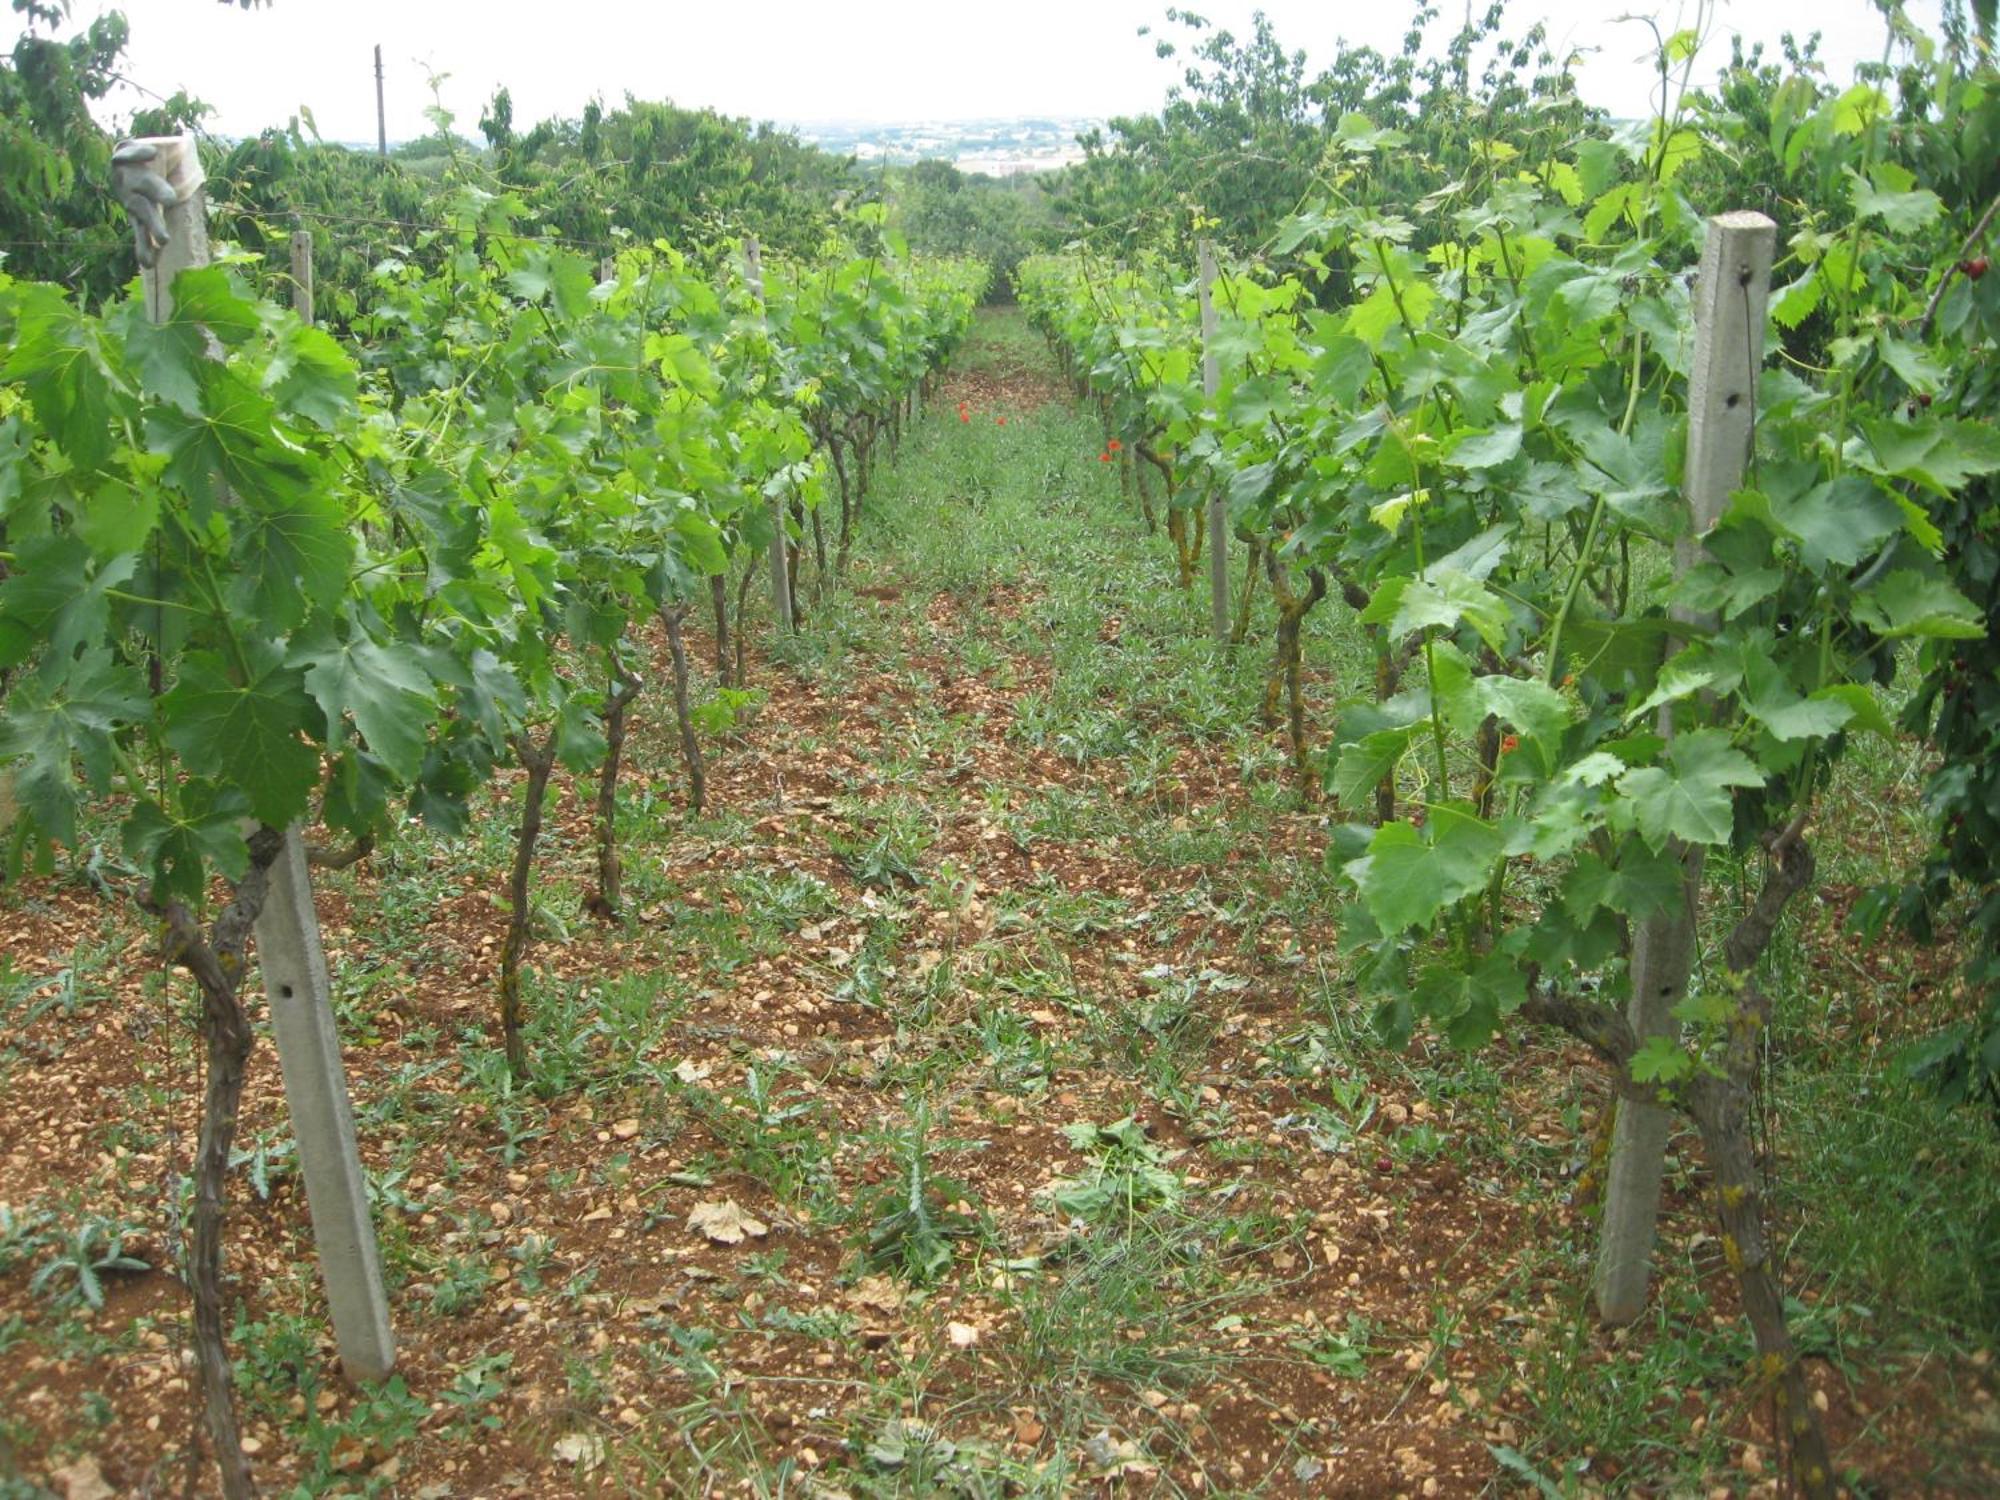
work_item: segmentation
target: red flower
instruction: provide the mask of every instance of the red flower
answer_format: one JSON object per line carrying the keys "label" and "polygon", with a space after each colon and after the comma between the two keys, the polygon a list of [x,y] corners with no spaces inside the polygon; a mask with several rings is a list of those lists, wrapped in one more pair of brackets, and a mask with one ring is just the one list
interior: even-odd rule
{"label": "red flower", "polygon": [[1101,452],[1098,456],[1098,461],[1102,463],[1108,463],[1112,461],[1112,454],[1108,452]]}
{"label": "red flower", "polygon": [[996,424],[1000,426],[1006,426],[1008,419],[1004,416],[1000,416],[996,418]]}
{"label": "red flower", "polygon": [[1509,733],[1501,739],[1500,747],[1503,752],[1510,752],[1518,748],[1519,742],[1519,736]]}
{"label": "red flower", "polygon": [[970,416],[965,410],[961,409],[959,415],[961,422],[970,422]]}
{"label": "red flower", "polygon": [[1119,439],[1112,438],[1108,443],[1107,447],[1109,452],[1114,454],[1122,451],[1122,444]]}

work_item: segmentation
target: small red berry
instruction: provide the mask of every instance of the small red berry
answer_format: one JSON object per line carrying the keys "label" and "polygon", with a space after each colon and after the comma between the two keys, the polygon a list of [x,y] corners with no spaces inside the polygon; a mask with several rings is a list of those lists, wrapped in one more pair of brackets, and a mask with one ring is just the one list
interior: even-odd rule
{"label": "small red berry", "polygon": [[1392,1172],[1394,1164],[1391,1158],[1387,1156],[1381,1156],[1376,1159],[1374,1166],[1376,1173],[1387,1174]]}
{"label": "small red berry", "polygon": [[1990,268],[1990,259],[1987,255],[1981,254],[1958,262],[1958,268],[1968,279],[1977,280],[1983,277]]}
{"label": "small red berry", "polygon": [[1929,408],[1933,402],[1933,397],[1929,392],[1916,392],[1915,398],[1916,404],[1921,408]]}

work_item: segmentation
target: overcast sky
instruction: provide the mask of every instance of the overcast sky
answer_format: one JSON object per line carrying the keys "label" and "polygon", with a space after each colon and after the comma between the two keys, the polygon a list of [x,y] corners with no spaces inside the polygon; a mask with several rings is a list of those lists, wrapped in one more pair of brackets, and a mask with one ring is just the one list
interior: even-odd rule
{"label": "overcast sky", "polygon": [[[1164,32],[1164,0],[1018,0],[981,4],[935,0],[473,0],[283,0],[249,13],[211,0],[75,0],[75,20],[117,7],[131,20],[130,76],[163,96],[181,87],[216,107],[209,127],[232,136],[283,123],[305,104],[328,139],[367,141],[376,135],[372,47],[382,44],[391,140],[424,135],[429,74],[447,74],[442,95],[461,132],[474,136],[482,105],[501,84],[511,89],[517,123],[577,113],[593,94],[615,105],[627,93],[775,121],[964,119],[1042,114],[1095,116],[1155,109],[1175,71],[1137,31],[1148,22]],[[1646,112],[1648,31],[1619,15],[1650,13],[1668,30],[1691,22],[1696,8],[1683,0],[1509,0],[1510,34],[1542,15],[1555,43],[1581,51],[1584,96],[1624,116]],[[1700,74],[1727,58],[1730,30],[1774,43],[1780,32],[1821,30],[1835,76],[1844,82],[1855,59],[1880,56],[1884,32],[1871,0],[1722,0]],[[1397,51],[1411,10],[1408,0],[1263,0],[1283,42],[1323,64],[1341,41]],[[1193,8],[1243,33],[1254,5],[1235,0],[1195,0]],[[1941,0],[1911,0],[1911,14],[1934,26]],[[1459,14],[1458,0],[1439,0],[1447,16]]]}

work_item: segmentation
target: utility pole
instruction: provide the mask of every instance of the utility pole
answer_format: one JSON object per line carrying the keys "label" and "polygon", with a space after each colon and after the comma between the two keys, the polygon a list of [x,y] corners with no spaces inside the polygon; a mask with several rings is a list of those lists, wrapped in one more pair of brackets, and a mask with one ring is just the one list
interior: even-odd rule
{"label": "utility pole", "polygon": [[378,155],[387,158],[386,117],[384,97],[384,80],[381,45],[377,43],[374,48],[374,70],[377,101],[378,125]]}

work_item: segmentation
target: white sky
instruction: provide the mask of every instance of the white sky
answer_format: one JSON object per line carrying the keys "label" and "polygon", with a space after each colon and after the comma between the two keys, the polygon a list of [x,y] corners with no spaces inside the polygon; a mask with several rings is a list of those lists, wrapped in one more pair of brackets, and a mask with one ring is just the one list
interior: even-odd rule
{"label": "white sky", "polygon": [[[521,127],[554,113],[574,117],[593,93],[615,106],[626,93],[775,121],[964,119],[1042,114],[1096,116],[1156,109],[1178,65],[1158,60],[1138,27],[1184,36],[1164,21],[1165,0],[534,0],[281,0],[254,12],[206,0],[74,0],[76,22],[117,7],[131,20],[130,77],[164,96],[181,87],[217,108],[210,127],[230,136],[284,123],[304,103],[328,140],[372,141],[376,132],[372,46],[382,44],[391,141],[426,134],[427,70],[449,74],[442,93],[460,131],[474,137],[481,106],[501,83],[510,88]],[[1650,32],[1620,15],[1650,13],[1669,31],[1694,19],[1693,0],[1509,0],[1509,34],[1545,15],[1553,41],[1588,54],[1580,74],[1586,98],[1625,116],[1646,112]],[[1783,30],[1824,32],[1823,55],[1843,83],[1855,59],[1880,56],[1884,32],[1871,0],[1719,0],[1713,37],[1696,70],[1708,78],[1727,56],[1730,30],[1773,43]],[[1397,52],[1412,8],[1408,0],[1262,0],[1287,48],[1305,47],[1316,70],[1343,40]],[[1253,5],[1246,0],[1194,0],[1193,8],[1244,35]],[[1934,28],[1941,0],[1909,0],[1912,15]],[[1438,0],[1447,17],[1459,14],[1458,0]],[[134,96],[113,101],[127,115]]]}

